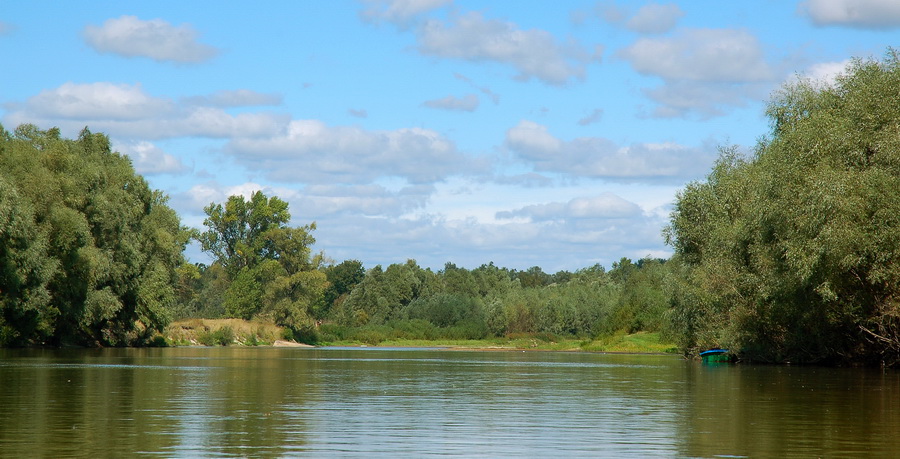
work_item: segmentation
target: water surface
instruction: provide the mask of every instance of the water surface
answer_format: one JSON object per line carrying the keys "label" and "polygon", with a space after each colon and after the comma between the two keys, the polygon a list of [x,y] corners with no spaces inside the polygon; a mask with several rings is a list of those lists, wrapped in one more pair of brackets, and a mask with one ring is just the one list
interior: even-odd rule
{"label": "water surface", "polygon": [[671,356],[619,355],[538,352],[422,350],[255,348],[173,348],[163,349],[39,350],[0,350],[0,457],[136,457],[393,457],[404,456],[537,457],[895,457],[900,451],[900,379],[899,372],[862,369],[725,365],[709,366]]}

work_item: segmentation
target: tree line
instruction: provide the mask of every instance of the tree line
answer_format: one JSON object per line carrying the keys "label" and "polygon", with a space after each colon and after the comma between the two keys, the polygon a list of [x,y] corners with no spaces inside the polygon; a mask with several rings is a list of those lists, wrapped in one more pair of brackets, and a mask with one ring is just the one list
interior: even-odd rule
{"label": "tree line", "polygon": [[[706,179],[691,183],[678,193],[670,223],[663,233],[675,252],[671,259],[619,260],[608,270],[598,266],[549,274],[536,266],[523,271],[486,264],[471,270],[448,263],[436,272],[413,261],[366,268],[358,260],[332,261],[313,251],[315,224],[292,226],[287,202],[260,192],[208,205],[203,230],[184,228],[162,193],[150,189],[124,156],[110,150],[108,137],[85,130],[75,139],[62,139],[57,128],[44,131],[27,124],[9,133],[0,126],[0,346],[73,344],[114,346],[147,344],[171,320],[184,317],[265,319],[289,328],[299,340],[478,338],[524,334],[594,338],[622,332],[655,331],[678,343],[686,353],[724,346],[747,360],[900,365],[900,103],[900,59],[891,49],[883,60],[857,59],[832,83],[800,79],[784,86],[767,105],[771,129],[748,155],[726,146]],[[187,263],[182,252],[192,239],[214,260],[209,265]]]}

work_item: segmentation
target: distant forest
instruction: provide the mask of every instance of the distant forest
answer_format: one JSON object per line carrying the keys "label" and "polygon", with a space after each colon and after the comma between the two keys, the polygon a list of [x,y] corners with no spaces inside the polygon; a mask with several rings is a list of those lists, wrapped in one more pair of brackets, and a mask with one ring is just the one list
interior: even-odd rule
{"label": "distant forest", "polygon": [[[356,260],[332,261],[313,251],[315,223],[293,228],[287,202],[260,192],[208,205],[203,230],[184,227],[162,193],[151,189],[125,156],[111,150],[108,137],[84,129],[76,139],[61,138],[58,129],[41,130],[25,123],[9,133],[0,125],[0,346],[50,345],[135,346],[150,344],[170,321],[185,318],[240,318],[270,321],[290,329],[296,338],[310,343],[352,338],[375,341],[389,337],[417,339],[469,339],[526,334],[592,339],[619,333],[657,332],[690,354],[713,347],[728,348],[747,361],[883,365],[900,365],[900,58],[890,49],[883,60],[854,60],[833,84],[802,79],[786,85],[772,97],[766,112],[772,126],[749,154],[727,145],[706,179],[691,183],[678,193],[670,223],[663,232],[676,254],[670,259],[619,259],[608,270],[599,265],[547,274],[538,266],[522,271],[487,264],[469,270],[449,263],[436,272],[414,262],[366,267]],[[193,240],[215,260],[209,265],[188,263],[182,253]]]}

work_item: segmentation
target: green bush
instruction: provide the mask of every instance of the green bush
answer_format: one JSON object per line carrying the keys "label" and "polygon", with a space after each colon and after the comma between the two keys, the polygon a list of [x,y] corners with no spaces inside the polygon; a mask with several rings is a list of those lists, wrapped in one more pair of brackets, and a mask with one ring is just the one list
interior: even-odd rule
{"label": "green bush", "polygon": [[226,326],[211,332],[209,331],[203,332],[198,335],[198,341],[205,346],[213,346],[220,345],[225,346],[229,345],[234,341],[235,337],[233,329],[228,326]]}
{"label": "green bush", "polygon": [[332,323],[319,325],[319,333],[321,341],[326,342],[344,341],[350,339],[351,331],[348,327]]}
{"label": "green bush", "polygon": [[389,325],[393,328],[391,337],[399,339],[422,340],[428,340],[435,339],[440,333],[438,329],[429,321],[422,319],[411,319],[392,322]]}
{"label": "green bush", "polygon": [[489,333],[487,325],[483,320],[472,319],[458,322],[456,325],[442,329],[443,335],[448,339],[471,340],[483,339],[487,337]]}
{"label": "green bush", "polygon": [[162,335],[157,334],[152,337],[147,343],[147,347],[167,347],[168,345],[166,338]]}
{"label": "green bush", "polygon": [[362,327],[356,330],[352,337],[354,340],[371,345],[376,345],[386,340],[390,337],[392,330],[389,326],[368,326]]}

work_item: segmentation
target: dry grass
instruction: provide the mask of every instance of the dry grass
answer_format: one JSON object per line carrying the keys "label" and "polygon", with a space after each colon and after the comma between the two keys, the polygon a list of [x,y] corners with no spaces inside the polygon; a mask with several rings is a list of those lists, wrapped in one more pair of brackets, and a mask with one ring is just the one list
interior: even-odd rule
{"label": "dry grass", "polygon": [[245,345],[269,345],[282,338],[284,333],[283,328],[272,323],[249,321],[238,319],[188,319],[171,323],[164,332],[165,338],[170,345],[236,344]]}

